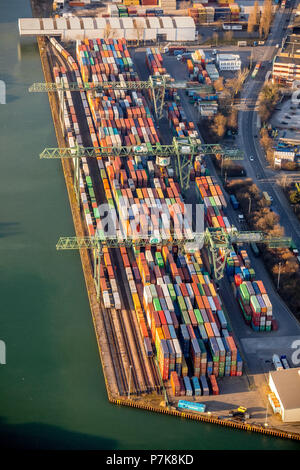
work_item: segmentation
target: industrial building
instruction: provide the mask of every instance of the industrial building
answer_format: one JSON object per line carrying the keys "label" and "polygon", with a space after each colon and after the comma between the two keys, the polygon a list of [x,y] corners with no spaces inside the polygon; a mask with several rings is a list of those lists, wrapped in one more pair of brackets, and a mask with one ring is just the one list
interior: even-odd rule
{"label": "industrial building", "polygon": [[291,368],[269,372],[269,386],[272,392],[269,397],[269,400],[274,411],[278,412],[281,416],[283,422],[300,422],[300,368]]}
{"label": "industrial building", "polygon": [[241,68],[241,60],[239,55],[235,54],[217,54],[217,62],[220,71],[233,71],[240,70]]}
{"label": "industrial building", "polygon": [[279,83],[283,84],[290,85],[296,80],[300,80],[300,35],[296,34],[292,34],[286,38],[286,40],[278,54],[274,59],[273,63],[272,78],[273,83]]}
{"label": "industrial building", "polygon": [[191,41],[195,41],[196,31],[194,20],[189,17],[159,17],[139,18],[135,17],[115,18],[96,18],[86,17],[82,18],[74,17],[68,18],[45,18],[41,19],[37,18],[21,18],[18,22],[20,36],[57,36],[64,40],[68,40],[101,38],[124,38],[128,41]]}

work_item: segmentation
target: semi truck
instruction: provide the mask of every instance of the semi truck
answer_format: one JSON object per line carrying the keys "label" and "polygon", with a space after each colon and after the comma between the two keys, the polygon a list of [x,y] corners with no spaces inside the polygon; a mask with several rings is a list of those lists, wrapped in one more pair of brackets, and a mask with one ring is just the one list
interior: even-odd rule
{"label": "semi truck", "polygon": [[235,210],[239,208],[239,203],[236,198],[235,195],[230,195],[230,201],[232,205],[232,206]]}
{"label": "semi truck", "polygon": [[273,354],[272,360],[274,367],[276,371],[282,370],[284,369],[281,361],[279,356],[277,354]]}

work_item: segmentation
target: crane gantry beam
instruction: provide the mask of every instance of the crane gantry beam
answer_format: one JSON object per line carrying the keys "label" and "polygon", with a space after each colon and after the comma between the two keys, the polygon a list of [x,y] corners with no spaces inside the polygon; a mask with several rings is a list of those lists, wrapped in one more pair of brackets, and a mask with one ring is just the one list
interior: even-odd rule
{"label": "crane gantry beam", "polygon": [[140,145],[130,146],[92,147],[85,147],[77,146],[72,148],[68,147],[62,148],[47,148],[42,151],[39,158],[46,159],[54,159],[69,158],[74,159],[75,170],[74,171],[74,180],[75,190],[78,200],[79,192],[79,160],[83,158],[94,158],[107,157],[114,158],[118,156],[123,157],[127,157],[131,155],[155,156],[157,165],[163,167],[171,165],[171,159],[175,158],[175,169],[178,180],[183,191],[189,189],[190,177],[190,171],[198,154],[206,155],[211,154],[220,154],[223,159],[240,160],[244,159],[242,150],[236,149],[229,149],[217,144],[202,144],[200,139],[194,139],[189,137],[184,139],[177,139],[174,137],[171,145],[163,145],[158,143],[152,146],[150,143]]}
{"label": "crane gantry beam", "polygon": [[79,91],[97,93],[107,90],[143,90],[150,89],[152,92],[152,96],[156,118],[159,120],[163,117],[163,111],[165,100],[165,93],[166,89],[186,89],[199,91],[203,94],[206,95],[214,93],[214,90],[212,86],[203,84],[185,81],[172,81],[171,77],[167,75],[163,75],[158,77],[150,76],[148,80],[144,81],[136,81],[102,82],[98,83],[84,82],[81,85],[76,82],[69,82],[62,79],[60,82],[48,83],[35,83],[29,87],[29,92],[54,92],[63,93],[67,91]]}
{"label": "crane gantry beam", "polygon": [[103,252],[103,247],[112,248],[117,248],[124,246],[129,248],[133,246],[138,247],[143,247],[147,245],[157,246],[170,245],[177,246],[186,252],[194,252],[205,247],[209,254],[211,263],[213,267],[213,273],[216,280],[223,278],[225,265],[233,244],[241,244],[253,242],[258,243],[262,243],[274,248],[290,246],[291,242],[291,237],[268,237],[263,232],[255,231],[240,232],[233,226],[230,233],[222,228],[206,228],[203,233],[194,233],[188,238],[174,238],[171,240],[163,238],[124,238],[115,236],[103,237],[61,237],[56,246],[56,250],[73,250],[88,249],[93,251],[94,267],[94,278],[98,299],[100,295],[100,263]]}

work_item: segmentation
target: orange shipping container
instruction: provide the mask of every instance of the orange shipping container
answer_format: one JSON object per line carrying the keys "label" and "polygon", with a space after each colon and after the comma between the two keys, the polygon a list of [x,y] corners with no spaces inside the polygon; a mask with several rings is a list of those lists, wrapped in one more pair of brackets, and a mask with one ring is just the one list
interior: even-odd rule
{"label": "orange shipping container", "polygon": [[210,338],[215,336],[214,335],[211,325],[211,324],[206,322],[205,324],[204,322],[204,325],[206,332],[209,338],[210,336]]}

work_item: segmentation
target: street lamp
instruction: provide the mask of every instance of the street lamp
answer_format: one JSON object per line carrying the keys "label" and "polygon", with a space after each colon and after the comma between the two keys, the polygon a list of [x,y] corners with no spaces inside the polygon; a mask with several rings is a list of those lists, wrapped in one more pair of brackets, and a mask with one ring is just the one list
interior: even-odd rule
{"label": "street lamp", "polygon": [[129,381],[128,392],[128,399],[130,398],[131,384],[131,379],[132,365],[130,365],[129,368],[129,379],[128,383]]}
{"label": "street lamp", "polygon": [[277,290],[279,289],[280,281],[281,267],[282,263],[280,262],[278,266],[278,273],[277,286]]}
{"label": "street lamp", "polygon": [[251,204],[252,200],[250,195],[249,197],[249,201],[248,214],[249,215],[251,211]]}
{"label": "street lamp", "polygon": [[268,425],[267,418],[268,420],[268,404],[269,404],[267,401],[266,413],[264,426],[267,427]]}

